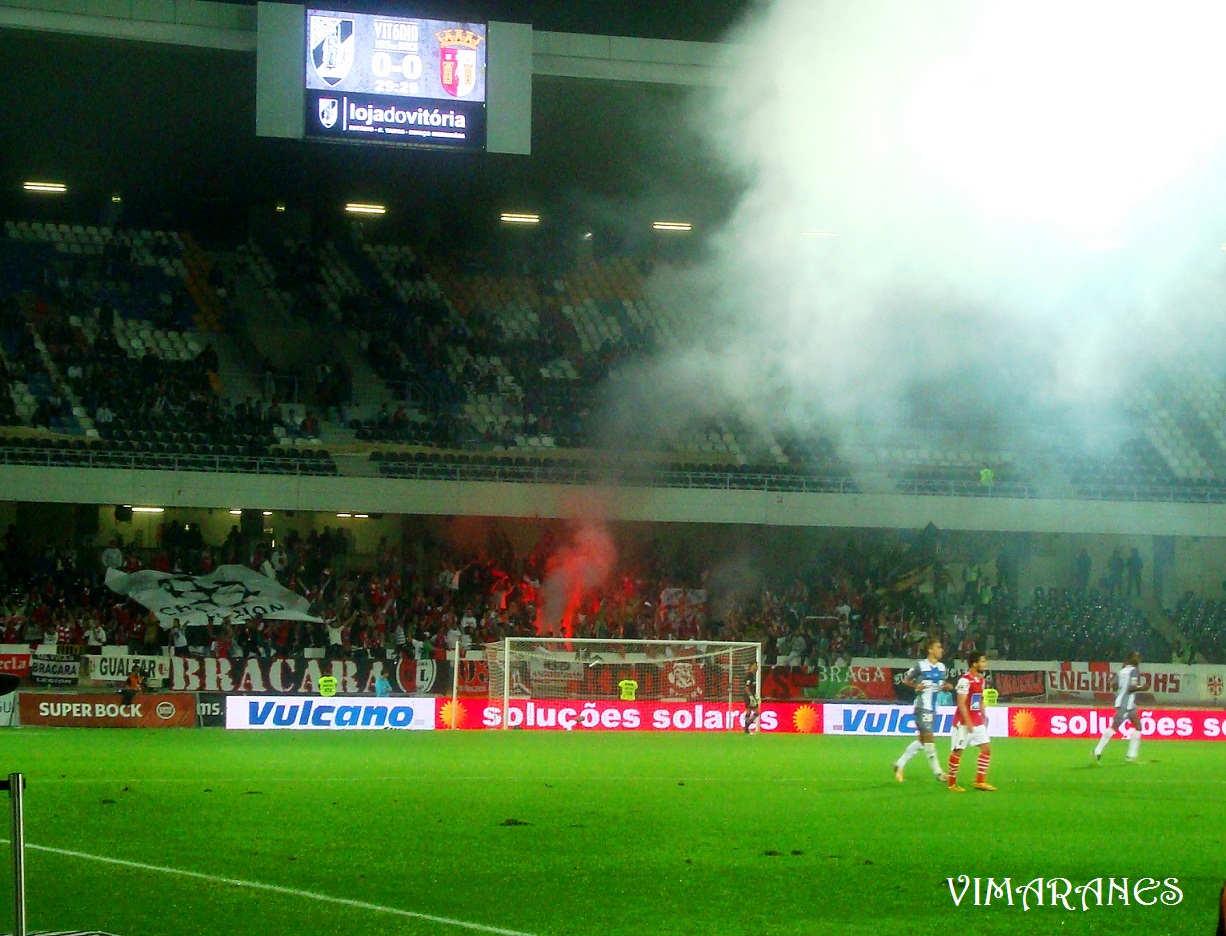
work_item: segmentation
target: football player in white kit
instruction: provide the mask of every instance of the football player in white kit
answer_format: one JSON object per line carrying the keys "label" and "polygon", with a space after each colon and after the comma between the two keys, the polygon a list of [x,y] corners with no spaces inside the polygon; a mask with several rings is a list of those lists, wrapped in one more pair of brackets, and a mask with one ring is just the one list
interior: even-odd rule
{"label": "football player in white kit", "polygon": [[936,712],[936,696],[939,691],[950,691],[952,686],[947,680],[947,667],[941,662],[943,647],[939,638],[930,638],[926,644],[927,655],[925,659],[918,660],[903,678],[902,683],[916,692],[914,714],[918,740],[913,740],[893,766],[896,781],[903,782],[905,764],[922,749],[936,779],[943,782],[947,778],[936,755],[933,732]]}
{"label": "football player in white kit", "polygon": [[[1104,729],[1102,736],[1092,754],[1096,762],[1100,762],[1102,753],[1118,728],[1122,735],[1129,738],[1129,745],[1125,761],[1131,763],[1136,762],[1141,736],[1141,729],[1135,697],[1139,690],[1141,675],[1138,670],[1141,659],[1139,652],[1133,651],[1128,656],[1125,664],[1118,673],[1118,688],[1115,700],[1116,712],[1111,725]],[[1133,726],[1131,736],[1127,735],[1127,725],[1130,721]]]}

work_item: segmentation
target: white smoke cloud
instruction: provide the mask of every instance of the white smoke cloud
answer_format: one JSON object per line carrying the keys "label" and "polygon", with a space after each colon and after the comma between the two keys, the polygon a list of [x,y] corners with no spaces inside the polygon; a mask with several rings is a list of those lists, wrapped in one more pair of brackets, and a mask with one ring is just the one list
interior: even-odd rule
{"label": "white smoke cloud", "polygon": [[967,407],[1051,414],[1087,407],[1104,412],[1134,391],[1139,380],[1195,349],[1219,347],[1226,234],[1220,36],[1226,35],[1226,5],[1214,2],[924,2],[778,0],[760,7],[731,40],[728,85],[709,100],[697,118],[717,153],[745,188],[726,225],[708,238],[706,262],[653,284],[664,304],[689,311],[686,346],[636,381],[714,408],[729,397],[756,417],[806,423],[819,416],[890,418],[918,396],[951,393]]}

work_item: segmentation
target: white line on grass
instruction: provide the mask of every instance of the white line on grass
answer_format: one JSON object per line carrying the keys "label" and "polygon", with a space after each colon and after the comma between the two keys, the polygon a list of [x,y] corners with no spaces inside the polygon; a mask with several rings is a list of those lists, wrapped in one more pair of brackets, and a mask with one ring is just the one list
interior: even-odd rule
{"label": "white line on grass", "polygon": [[[696,777],[679,773],[671,776],[622,776],[602,775],[580,776],[506,776],[494,775],[450,776],[443,778],[450,782],[481,782],[496,781],[505,783],[572,782],[582,783],[593,782],[623,784],[631,782],[678,782],[745,783],[845,783],[855,785],[866,785],[864,775],[826,774],[803,777],[756,777],[752,776]],[[235,778],[231,777],[149,778],[39,778],[38,783],[83,784],[143,784],[160,783],[199,784],[208,783],[238,785],[262,783],[267,784],[316,783],[333,782],[351,784],[365,782],[403,782],[409,779],[405,775],[381,777],[331,775],[327,777],[281,777]],[[1165,784],[1214,785],[1226,784],[1226,779],[1200,779],[1164,776],[1161,781]],[[1061,785],[1067,779],[1061,774],[1045,777],[1014,778],[1003,782]],[[1069,768],[1096,772],[1125,764],[1104,765],[1086,764]],[[1135,777],[1125,780],[1114,778],[1115,782],[1138,783],[1152,783],[1150,778]],[[1129,771],[1140,769],[1129,765]],[[892,778],[887,786],[895,786]]]}
{"label": "white line on grass", "polygon": [[[433,922],[440,924],[504,936],[534,936],[534,934],[397,908],[356,900],[264,883],[248,881],[126,860],[27,843],[26,849],[120,866],[196,879],[211,882],[305,898],[322,902]],[[0,838],[0,843],[9,844],[11,840]]]}

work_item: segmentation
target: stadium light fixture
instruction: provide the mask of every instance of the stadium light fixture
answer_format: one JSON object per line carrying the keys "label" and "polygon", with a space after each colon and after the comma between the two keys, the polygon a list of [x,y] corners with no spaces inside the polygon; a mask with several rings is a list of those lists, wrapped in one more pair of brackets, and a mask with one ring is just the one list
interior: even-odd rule
{"label": "stadium light fixture", "polygon": [[63,194],[67,192],[67,188],[65,184],[56,182],[36,181],[25,181],[22,186],[25,191],[43,194]]}
{"label": "stadium light fixture", "polygon": [[519,211],[505,211],[500,215],[500,219],[507,224],[541,224],[541,216],[536,214],[529,214]]}
{"label": "stadium light fixture", "polygon": [[231,509],[228,514],[235,516],[241,516],[243,510],[239,509]]}
{"label": "stadium light fixture", "polygon": [[652,225],[653,229],[658,231],[675,232],[688,232],[692,230],[692,225],[687,222],[655,221]]}
{"label": "stadium light fixture", "polygon": [[386,214],[386,209],[384,205],[369,203],[348,203],[345,207],[346,212],[354,214],[381,215]]}
{"label": "stadium light fixture", "polygon": [[354,518],[364,519],[369,518],[369,514],[361,513],[357,513],[359,514],[354,514]]}
{"label": "stadium light fixture", "polygon": [[275,206],[275,211],[279,213],[283,213],[287,210],[284,202],[278,201]]}
{"label": "stadium light fixture", "polygon": [[352,518],[354,514],[350,513],[336,513],[337,518]]}
{"label": "stadium light fixture", "polygon": [[272,516],[273,511],[268,510],[262,511],[262,515],[266,517]]}
{"label": "stadium light fixture", "polygon": [[158,514],[165,512],[163,507],[136,506],[124,505],[129,506],[133,513]]}
{"label": "stadium light fixture", "polygon": [[122,197],[118,194],[113,194],[110,199],[113,204],[118,204],[122,203]]}

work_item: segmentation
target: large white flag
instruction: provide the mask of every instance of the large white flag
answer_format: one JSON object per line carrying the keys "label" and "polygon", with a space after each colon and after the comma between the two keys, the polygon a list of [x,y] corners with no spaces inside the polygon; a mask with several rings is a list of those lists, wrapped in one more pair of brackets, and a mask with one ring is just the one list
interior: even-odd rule
{"label": "large white flag", "polygon": [[256,618],[320,621],[310,613],[310,605],[307,599],[292,592],[261,573],[240,565],[224,565],[208,575],[192,576],[147,570],[128,574],[113,569],[107,570],[105,582],[109,588],[136,601],[155,613],[163,627],[170,627],[177,617],[184,626],[203,625],[230,616],[235,624]]}

